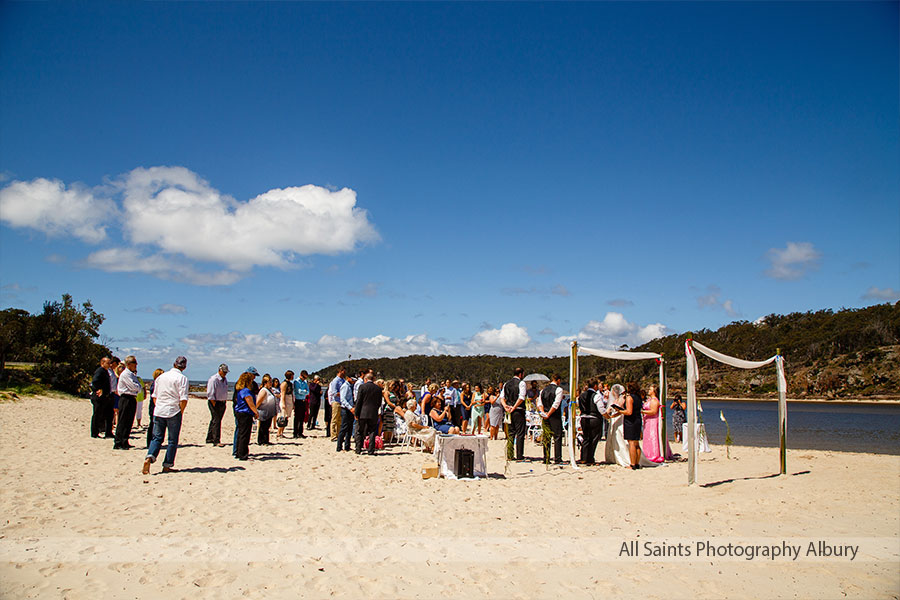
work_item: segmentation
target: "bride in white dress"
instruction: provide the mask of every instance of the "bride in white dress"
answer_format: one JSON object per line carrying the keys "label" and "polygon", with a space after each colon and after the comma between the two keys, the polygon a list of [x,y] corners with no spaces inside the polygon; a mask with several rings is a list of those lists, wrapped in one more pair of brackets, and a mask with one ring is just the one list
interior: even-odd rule
{"label": "bride in white dress", "polygon": [[[610,397],[606,413],[602,416],[610,421],[605,450],[605,462],[611,464],[617,464],[624,467],[631,467],[628,445],[624,438],[623,423],[624,416],[611,405],[615,404],[622,406],[624,402],[625,388],[620,384],[615,384],[610,389]],[[640,466],[645,467],[658,466],[658,464],[646,459],[641,452]]]}

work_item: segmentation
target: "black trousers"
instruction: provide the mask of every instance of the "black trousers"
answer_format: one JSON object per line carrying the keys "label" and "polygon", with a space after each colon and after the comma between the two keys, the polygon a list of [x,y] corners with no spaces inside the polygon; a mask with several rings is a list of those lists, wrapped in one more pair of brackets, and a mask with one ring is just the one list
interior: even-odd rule
{"label": "black trousers", "polygon": [[602,430],[602,418],[594,417],[583,417],[580,420],[582,429],[583,439],[581,450],[581,460],[586,463],[590,464],[595,462],[595,452],[601,436]]}
{"label": "black trousers", "polygon": [[[563,430],[561,417],[553,418],[560,413],[555,413],[551,418],[543,420],[548,426],[552,434],[554,454],[554,459],[557,463],[562,461],[562,442]],[[549,463],[550,457],[550,448],[548,443],[544,447],[544,461]]]}
{"label": "black trousers", "polygon": [[341,407],[341,419],[340,428],[337,440],[337,450],[339,451],[343,450],[348,451],[351,449],[351,441],[353,428],[355,420],[353,413],[348,409]]}
{"label": "black trousers", "polygon": [[455,406],[451,406],[450,414],[451,422],[454,427],[461,427],[462,415],[462,405],[457,405]]}
{"label": "black trousers", "polygon": [[115,403],[115,398],[111,394],[103,397],[103,407],[104,423],[105,435],[108,439],[114,437],[113,426],[115,415],[114,411]]}
{"label": "black trousers", "polygon": [[260,419],[258,423],[258,430],[257,443],[260,445],[270,444],[270,429],[273,418],[270,418],[265,420]]}
{"label": "black trousers", "polygon": [[136,407],[136,397],[133,395],[126,395],[122,394],[119,398],[118,420],[115,434],[114,449],[130,447],[129,440],[133,426]]}
{"label": "black trousers", "polygon": [[93,392],[91,396],[92,414],[90,428],[91,437],[99,437],[101,432],[105,427],[105,403],[104,399],[96,396]]}
{"label": "black trousers", "polygon": [[303,435],[305,419],[306,405],[306,400],[295,400],[294,404],[293,423],[293,436],[296,438]]}
{"label": "black trousers", "polygon": [[326,402],[324,407],[324,411],[325,429],[326,434],[330,434],[331,428],[331,423],[332,411],[330,403]]}
{"label": "black trousers", "polygon": [[236,455],[237,459],[246,460],[249,454],[249,445],[252,431],[253,419],[252,413],[235,413],[237,429],[237,438]]}
{"label": "black trousers", "polygon": [[309,415],[307,423],[307,428],[312,429],[315,427],[320,406],[320,400],[313,399],[309,401]]}
{"label": "black trousers", "polygon": [[149,401],[149,411],[148,413],[149,421],[147,433],[147,447],[149,448],[152,437],[154,426],[154,417],[155,401],[151,398]]}
{"label": "black trousers", "polygon": [[369,441],[368,454],[375,454],[375,440],[378,430],[378,418],[358,419],[356,435],[356,453],[359,454],[363,451],[364,438],[368,437]]}
{"label": "black trousers", "polygon": [[206,443],[217,444],[221,443],[221,428],[222,420],[226,411],[226,401],[208,401],[208,406],[211,416],[206,439]]}
{"label": "black trousers", "polygon": [[511,414],[510,434],[515,438],[515,452],[516,460],[524,460],[524,443],[526,435],[526,417],[525,410],[514,410]]}

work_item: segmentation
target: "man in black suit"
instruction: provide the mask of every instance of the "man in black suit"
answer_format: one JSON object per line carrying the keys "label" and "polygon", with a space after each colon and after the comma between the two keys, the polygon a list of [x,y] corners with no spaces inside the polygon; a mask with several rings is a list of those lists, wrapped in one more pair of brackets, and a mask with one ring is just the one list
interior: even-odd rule
{"label": "man in black suit", "polygon": [[363,447],[363,440],[367,435],[369,439],[368,454],[373,455],[375,451],[375,439],[378,428],[378,418],[383,396],[382,389],[373,382],[373,374],[371,370],[365,374],[365,381],[360,387],[356,397],[356,402],[354,411],[357,418],[356,453],[361,454]]}
{"label": "man in black suit", "polygon": [[510,434],[515,440],[515,460],[520,461],[524,460],[524,443],[527,429],[526,422],[525,400],[526,396],[526,384],[522,379],[525,371],[521,368],[515,368],[513,377],[504,385],[500,403],[510,415],[511,421]]}
{"label": "man in black suit", "polygon": [[[110,358],[105,356],[101,358],[100,365],[93,375],[91,385],[91,399],[93,410],[90,428],[92,438],[99,438],[101,429],[105,430],[105,437],[109,438],[113,437],[112,426],[112,410],[111,383],[108,370]],[[107,411],[107,404],[110,410]]]}

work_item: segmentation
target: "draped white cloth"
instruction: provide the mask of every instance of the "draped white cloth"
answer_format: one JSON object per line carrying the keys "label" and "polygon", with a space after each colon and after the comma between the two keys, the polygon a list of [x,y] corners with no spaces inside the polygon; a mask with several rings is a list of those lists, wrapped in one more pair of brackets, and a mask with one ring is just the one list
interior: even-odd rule
{"label": "draped white cloth", "polygon": [[603,358],[618,360],[628,360],[632,361],[637,360],[658,359],[662,356],[656,353],[650,352],[611,351],[605,350],[595,349],[579,346],[577,350]]}
{"label": "draped white cloth", "polygon": [[[696,399],[695,386],[699,379],[699,371],[694,350],[699,351],[713,359],[737,368],[748,369],[757,368],[775,363],[777,386],[779,398],[779,429],[781,441],[782,463],[782,473],[784,473],[784,461],[787,413],[786,402],[786,394],[787,388],[783,357],[777,354],[765,360],[759,361],[750,361],[729,356],[713,350],[694,340],[686,340],[685,345],[687,380],[688,414],[687,432],[694,435],[692,428],[696,427],[696,410],[698,403]],[[686,438],[684,443],[689,445],[689,484],[694,483],[697,472],[697,463],[692,445]]]}

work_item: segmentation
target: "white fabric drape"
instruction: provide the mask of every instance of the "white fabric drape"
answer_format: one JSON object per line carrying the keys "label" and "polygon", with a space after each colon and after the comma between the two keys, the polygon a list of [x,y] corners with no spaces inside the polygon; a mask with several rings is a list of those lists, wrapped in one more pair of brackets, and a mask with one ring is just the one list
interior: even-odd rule
{"label": "white fabric drape", "polygon": [[758,368],[770,364],[776,360],[776,356],[773,356],[768,359],[761,361],[749,361],[729,356],[713,350],[694,340],[692,343],[693,348],[718,361],[738,368],[749,369]]}
{"label": "white fabric drape", "polygon": [[587,348],[579,345],[578,350],[583,352],[603,358],[618,360],[631,360],[629,361],[640,360],[655,359],[662,358],[660,354],[649,352],[612,351]]}

